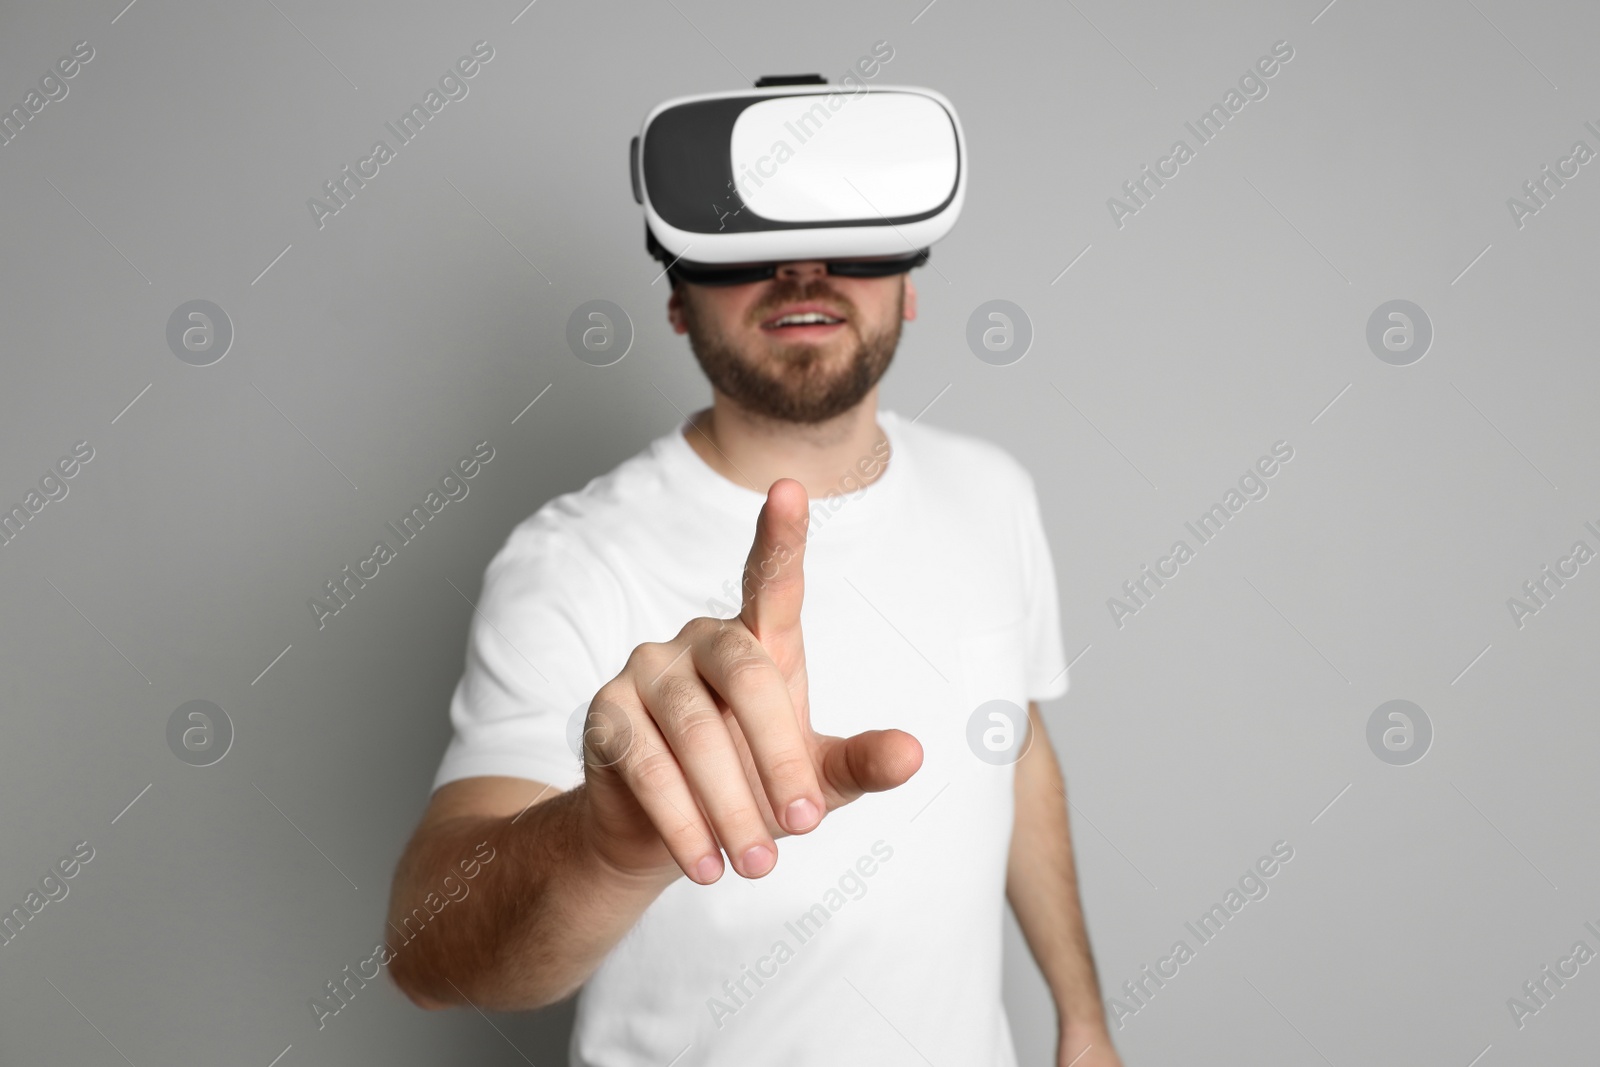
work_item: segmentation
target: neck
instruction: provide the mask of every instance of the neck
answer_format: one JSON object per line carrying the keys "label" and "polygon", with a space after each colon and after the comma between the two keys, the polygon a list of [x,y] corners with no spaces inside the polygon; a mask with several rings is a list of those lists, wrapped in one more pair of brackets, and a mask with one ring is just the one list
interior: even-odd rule
{"label": "neck", "polygon": [[776,480],[785,476],[802,482],[811,498],[847,491],[876,481],[888,466],[879,459],[885,452],[886,437],[876,422],[877,390],[875,386],[854,408],[819,424],[797,424],[758,415],[737,406],[731,399],[714,389],[712,406],[694,414],[684,432],[687,442],[710,467],[731,481],[764,494]]}

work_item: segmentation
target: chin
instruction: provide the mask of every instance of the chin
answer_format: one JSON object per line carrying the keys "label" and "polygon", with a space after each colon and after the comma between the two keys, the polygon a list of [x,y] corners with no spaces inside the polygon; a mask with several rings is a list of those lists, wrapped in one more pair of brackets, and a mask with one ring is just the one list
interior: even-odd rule
{"label": "chin", "polygon": [[860,348],[860,341],[853,331],[842,331],[834,336],[819,341],[778,338],[762,335],[761,345],[767,351],[786,359],[821,361],[832,361],[850,357]]}

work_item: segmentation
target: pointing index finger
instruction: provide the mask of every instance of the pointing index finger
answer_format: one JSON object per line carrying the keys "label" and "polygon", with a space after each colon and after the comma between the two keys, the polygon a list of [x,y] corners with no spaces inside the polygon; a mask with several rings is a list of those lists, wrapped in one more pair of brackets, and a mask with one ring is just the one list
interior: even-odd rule
{"label": "pointing index finger", "polygon": [[809,498],[803,485],[794,479],[782,478],[773,483],[757,519],[756,533],[744,570],[741,620],[785,672],[793,667],[777,654],[791,644],[798,647],[804,586],[803,561],[809,515]]}

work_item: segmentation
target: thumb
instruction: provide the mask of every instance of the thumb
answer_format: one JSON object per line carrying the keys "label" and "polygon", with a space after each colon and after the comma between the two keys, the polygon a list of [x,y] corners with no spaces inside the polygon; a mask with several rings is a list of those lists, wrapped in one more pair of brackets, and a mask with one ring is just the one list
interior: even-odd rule
{"label": "thumb", "polygon": [[886,791],[904,784],[920,769],[923,758],[922,746],[912,735],[899,729],[866,731],[847,738],[817,735],[819,778],[830,811],[849,803],[865,793]]}

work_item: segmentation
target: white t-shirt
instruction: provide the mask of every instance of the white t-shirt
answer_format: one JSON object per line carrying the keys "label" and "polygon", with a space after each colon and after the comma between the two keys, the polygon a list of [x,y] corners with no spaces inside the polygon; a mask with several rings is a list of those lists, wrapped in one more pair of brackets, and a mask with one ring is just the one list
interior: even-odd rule
{"label": "white t-shirt", "polygon": [[[911,421],[883,409],[877,415],[892,450],[877,482],[811,503],[802,616],[813,727],[834,736],[894,726],[922,743],[924,764],[905,786],[848,804],[807,835],[778,839],[778,864],[764,879],[745,880],[730,869],[709,888],[681,878],[661,895],[602,963],[580,995],[571,1056],[584,1067],[922,1065],[926,1062],[1013,1067],[1015,1056],[1001,998],[1002,909],[1013,814],[1013,766],[1005,760],[1006,718],[1024,736],[1027,703],[1060,696],[1068,686],[1053,567],[1031,476],[1008,452],[986,441]],[[718,474],[690,447],[680,425],[607,474],[550,501],[517,527],[488,567],[451,713],[454,733],[434,785],[476,775],[519,776],[569,789],[582,781],[575,716],[642,641],[669,641],[693,616],[738,614],[742,573],[764,496]]]}

